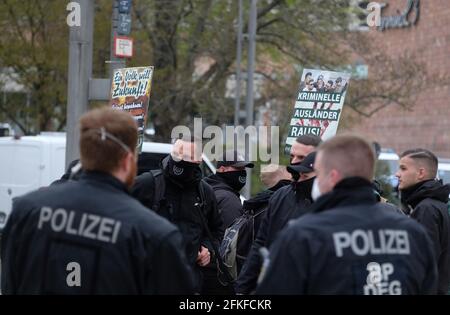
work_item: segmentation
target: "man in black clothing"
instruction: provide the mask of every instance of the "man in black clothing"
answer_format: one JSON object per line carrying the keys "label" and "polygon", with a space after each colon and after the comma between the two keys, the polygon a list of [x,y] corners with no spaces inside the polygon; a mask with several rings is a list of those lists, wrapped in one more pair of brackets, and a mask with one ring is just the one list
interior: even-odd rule
{"label": "man in black clothing", "polygon": [[315,135],[308,134],[297,137],[295,141],[292,145],[290,149],[290,165],[295,165],[300,163],[310,153],[315,151],[317,147],[321,142],[321,138]]}
{"label": "man in black clothing", "polygon": [[219,212],[221,215],[223,222],[223,230],[230,226],[236,218],[242,215],[242,205],[239,192],[245,186],[247,177],[246,168],[253,168],[255,164],[245,161],[244,157],[234,150],[230,151],[225,151],[222,160],[216,162],[216,174],[211,175],[204,180],[213,188],[216,198]]}
{"label": "man in black clothing", "polygon": [[[200,167],[201,159],[201,153],[194,139],[177,139],[173,147],[172,153],[161,161],[161,169],[144,173],[137,177],[132,190],[132,195],[148,208],[154,211],[176,225],[182,233],[189,263],[194,271],[197,292],[201,292],[203,279],[202,273],[205,267],[215,260],[212,242],[218,246],[223,235],[222,224],[213,190],[210,186],[203,181]],[[211,233],[212,240],[208,236],[205,223]]]}
{"label": "man in black clothing", "polygon": [[243,211],[251,211],[255,215],[254,222],[254,233],[256,238],[257,232],[264,213],[268,206],[270,197],[278,190],[292,183],[292,177],[288,171],[287,171],[285,166],[271,164],[263,168],[262,168],[260,177],[263,184],[268,185],[268,189],[262,191],[256,195],[252,198],[244,201],[243,204]]}
{"label": "man in black clothing", "polygon": [[[255,164],[245,161],[244,157],[235,150],[224,151],[222,159],[216,163],[216,173],[204,179],[205,183],[209,184],[214,191],[217,202],[218,211],[223,222],[222,231],[224,231],[232,224],[235,219],[243,214],[242,205],[239,192],[245,186],[247,177],[246,168],[253,168]],[[205,288],[203,292],[205,294],[221,295],[234,293],[232,286],[223,286],[219,281],[217,277],[217,267],[212,264],[205,269],[204,275],[205,279],[204,284]]]}
{"label": "man in black clothing", "polygon": [[297,218],[306,213],[308,208],[312,202],[311,194],[315,175],[314,170],[314,166],[315,152],[311,152],[300,164],[291,165],[287,167],[288,170],[293,176],[294,181],[289,185],[281,188],[274,193],[269,200],[267,209],[263,216],[258,232],[257,236],[244,265],[238,277],[235,287],[236,292],[242,294],[250,294],[256,287],[257,281],[261,268],[263,262],[259,252],[260,247],[269,247],[276,238],[280,232],[291,219]]}
{"label": "man in black clothing", "polygon": [[424,149],[415,149],[404,152],[401,156],[399,170],[396,175],[399,179],[399,188],[401,195],[401,199],[404,210],[410,217],[416,220],[426,228],[432,240],[438,266],[439,279],[438,294],[447,294],[450,277],[449,271],[450,267],[450,252],[449,217],[447,209],[447,204],[449,197],[450,189],[450,185],[444,185],[435,179],[437,172],[438,160],[432,152]]}
{"label": "man in black clothing", "polygon": [[436,292],[437,278],[437,269],[429,237],[424,228],[409,218],[405,216],[379,206],[374,194],[371,181],[373,177],[375,158],[371,146],[362,138],[351,136],[336,136],[319,147],[315,164],[316,177],[312,194],[315,201],[311,208],[311,212],[292,222],[274,243],[270,250],[270,257],[263,278],[256,291],[257,294],[362,294],[369,295],[394,294],[432,294]]}
{"label": "man in black clothing", "polygon": [[127,113],[106,108],[95,110],[84,115],[80,121],[80,151],[84,172],[77,181],[69,181],[41,189],[14,200],[12,213],[3,232],[3,244],[1,252],[2,266],[2,294],[193,294],[194,284],[182,244],[182,237],[177,228],[166,220],[149,211],[127,193],[136,175],[136,161],[137,127],[132,117]]}

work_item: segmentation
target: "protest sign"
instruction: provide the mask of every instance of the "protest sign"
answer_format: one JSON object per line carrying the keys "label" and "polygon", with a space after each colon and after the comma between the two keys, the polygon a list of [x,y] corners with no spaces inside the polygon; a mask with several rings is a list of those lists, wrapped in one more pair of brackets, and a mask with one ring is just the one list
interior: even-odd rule
{"label": "protest sign", "polygon": [[141,151],[148,112],[148,107],[151,89],[151,83],[154,67],[151,66],[147,67],[142,67],[118,69],[114,72],[112,83],[111,96],[111,103],[112,108],[130,112],[133,116],[138,126],[138,150]]}
{"label": "protest sign", "polygon": [[289,152],[292,145],[297,137],[304,135],[311,134],[319,136],[324,140],[328,139],[336,134],[349,82],[350,75],[346,73],[318,70],[304,69],[301,80],[294,109],[294,113],[291,119],[288,135],[286,142],[285,151]]}

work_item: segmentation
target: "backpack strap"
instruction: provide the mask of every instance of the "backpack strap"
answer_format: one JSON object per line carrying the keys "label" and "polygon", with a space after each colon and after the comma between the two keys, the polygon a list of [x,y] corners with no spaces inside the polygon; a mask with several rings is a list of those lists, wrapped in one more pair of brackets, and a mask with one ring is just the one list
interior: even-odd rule
{"label": "backpack strap", "polygon": [[[215,242],[211,232],[209,228],[205,214],[206,210],[206,196],[202,182],[201,180],[198,186],[198,190],[200,198],[200,202],[195,204],[198,210],[203,227],[210,241],[212,246],[215,253],[214,254],[219,272],[225,277],[225,284],[229,285],[235,283],[233,278],[224,264],[222,259],[218,248]],[[221,279],[218,280],[221,281]]]}
{"label": "backpack strap", "polygon": [[153,192],[150,204],[151,204],[151,209],[158,213],[161,207],[161,203],[165,200],[165,183],[163,175],[162,170],[158,169],[156,170],[151,170],[150,172],[152,176],[150,176],[152,179],[153,188]]}

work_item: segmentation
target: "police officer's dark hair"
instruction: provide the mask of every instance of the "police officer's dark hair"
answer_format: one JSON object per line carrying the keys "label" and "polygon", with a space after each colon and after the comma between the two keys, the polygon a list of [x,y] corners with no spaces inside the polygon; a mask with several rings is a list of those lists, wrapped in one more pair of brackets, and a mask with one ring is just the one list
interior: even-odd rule
{"label": "police officer's dark hair", "polygon": [[[128,153],[136,148],[137,144],[137,126],[132,116],[126,112],[112,109],[107,107],[103,107],[88,112],[81,117],[80,122],[80,148],[81,162],[85,171],[100,171],[110,173],[117,169],[121,161]],[[100,130],[103,130],[111,136],[103,137]],[[130,150],[129,152],[123,145],[127,146]],[[111,138],[116,137],[116,141]]]}
{"label": "police officer's dark hair", "polygon": [[425,149],[419,148],[415,148],[417,149],[411,149],[406,151],[401,154],[400,158],[406,157],[410,158],[422,164],[426,169],[428,173],[429,177],[429,179],[434,179],[437,173],[438,165],[438,158],[430,151]]}
{"label": "police officer's dark hair", "polygon": [[332,138],[319,145],[318,152],[321,156],[322,164],[327,171],[334,169],[338,170],[344,178],[351,177],[361,177],[366,179],[372,181],[374,173],[375,160],[375,156],[372,145],[362,138],[357,136],[349,135],[341,135]]}
{"label": "police officer's dark hair", "polygon": [[321,138],[318,136],[311,134],[306,134],[308,135],[303,135],[296,138],[296,142],[307,146],[311,146],[318,147],[322,142]]}

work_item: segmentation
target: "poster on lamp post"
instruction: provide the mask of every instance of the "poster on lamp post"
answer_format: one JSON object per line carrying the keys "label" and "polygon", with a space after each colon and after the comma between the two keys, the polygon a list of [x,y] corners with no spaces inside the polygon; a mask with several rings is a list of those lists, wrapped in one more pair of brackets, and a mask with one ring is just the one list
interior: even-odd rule
{"label": "poster on lamp post", "polygon": [[111,98],[110,105],[115,109],[127,111],[131,113],[137,123],[138,129],[138,145],[137,143],[138,152],[141,152],[146,122],[148,115],[148,109],[151,89],[154,66],[147,66],[145,67],[126,68],[114,70],[111,92]]}
{"label": "poster on lamp post", "polygon": [[285,148],[285,152],[289,153],[292,145],[297,137],[310,134],[320,136],[322,140],[326,140],[336,135],[337,130],[350,78],[350,74],[343,72],[338,72],[309,69],[304,69],[299,87],[293,115],[290,121],[290,125]]}

